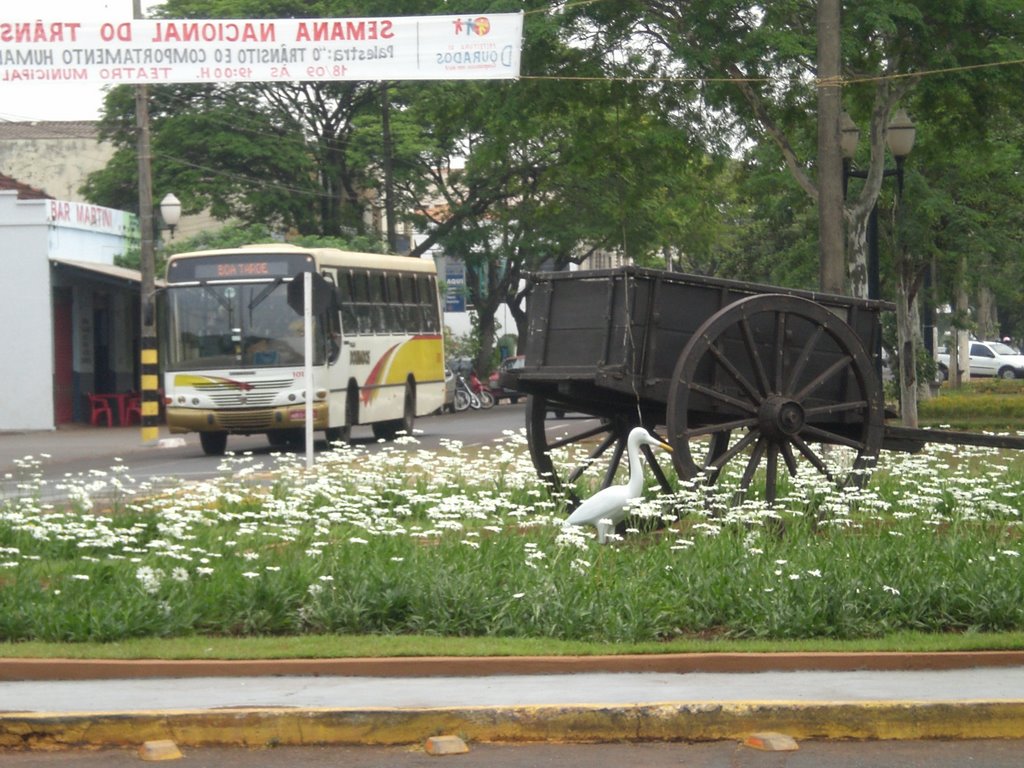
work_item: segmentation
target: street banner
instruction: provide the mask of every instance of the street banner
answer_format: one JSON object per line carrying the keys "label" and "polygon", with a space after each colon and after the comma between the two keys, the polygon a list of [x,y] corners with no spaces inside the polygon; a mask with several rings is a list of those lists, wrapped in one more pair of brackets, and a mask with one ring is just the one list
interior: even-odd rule
{"label": "street banner", "polygon": [[513,79],[519,77],[522,40],[522,13],[402,17],[311,19],[112,20],[103,22],[0,20],[0,84],[18,82],[73,82],[85,85],[334,81]]}

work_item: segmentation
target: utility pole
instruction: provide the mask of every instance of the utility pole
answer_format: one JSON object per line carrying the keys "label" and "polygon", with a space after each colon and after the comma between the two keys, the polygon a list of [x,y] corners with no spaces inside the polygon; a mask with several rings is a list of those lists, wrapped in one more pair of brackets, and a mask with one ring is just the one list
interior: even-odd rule
{"label": "utility pole", "polygon": [[843,231],[843,169],[840,145],[841,86],[840,79],[841,55],[840,46],[841,0],[819,0],[817,9],[818,63],[818,147],[817,160],[819,243],[819,280],[821,290],[828,293],[844,294],[846,264]]}
{"label": "utility pole", "polygon": [[[159,375],[155,297],[155,256],[151,156],[149,123],[148,90],[146,85],[135,85],[135,100],[137,124],[137,144],[139,197],[140,253],[140,347],[141,439],[143,444],[154,444],[158,438],[159,406]],[[133,0],[133,18],[143,19],[141,0]]]}
{"label": "utility pole", "polygon": [[383,148],[383,167],[385,191],[385,224],[386,234],[389,250],[393,253],[397,252],[397,245],[394,194],[393,163],[393,139],[390,126],[390,104],[389,85],[387,81],[381,81],[382,128]]}

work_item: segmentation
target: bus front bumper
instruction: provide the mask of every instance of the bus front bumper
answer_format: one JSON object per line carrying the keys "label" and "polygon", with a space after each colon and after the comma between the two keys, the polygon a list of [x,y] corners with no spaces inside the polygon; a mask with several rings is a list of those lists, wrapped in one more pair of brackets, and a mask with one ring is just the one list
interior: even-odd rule
{"label": "bus front bumper", "polygon": [[[241,434],[251,434],[283,429],[305,429],[305,404],[269,408],[205,409],[184,408],[167,405],[166,410],[166,422],[170,433],[202,432],[225,432]],[[313,403],[313,425],[316,430],[325,430],[329,426],[327,403]]]}

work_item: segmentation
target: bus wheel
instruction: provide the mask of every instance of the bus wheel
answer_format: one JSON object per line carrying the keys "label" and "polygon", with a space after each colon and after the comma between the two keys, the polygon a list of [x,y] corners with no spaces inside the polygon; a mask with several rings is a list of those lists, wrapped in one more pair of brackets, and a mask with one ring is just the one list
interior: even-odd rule
{"label": "bus wheel", "polygon": [[199,432],[200,441],[204,454],[212,456],[219,456],[225,453],[227,441],[227,432],[219,431],[221,432]]}
{"label": "bus wheel", "polygon": [[346,399],[345,422],[343,426],[328,428],[324,431],[328,444],[339,442],[347,444],[351,444],[353,425],[359,422],[359,401],[358,388],[350,384]]}
{"label": "bus wheel", "polygon": [[405,389],[403,411],[403,415],[401,419],[377,422],[372,425],[374,437],[378,439],[393,440],[401,432],[411,435],[414,427],[415,417],[415,392],[411,383],[407,383]]}
{"label": "bus wheel", "polygon": [[350,423],[340,427],[329,428],[325,430],[325,435],[326,439],[329,444],[340,443],[350,444],[352,429]]}
{"label": "bus wheel", "polygon": [[283,448],[288,446],[289,440],[287,433],[283,430],[271,430],[267,432],[267,439],[270,446],[277,448]]}

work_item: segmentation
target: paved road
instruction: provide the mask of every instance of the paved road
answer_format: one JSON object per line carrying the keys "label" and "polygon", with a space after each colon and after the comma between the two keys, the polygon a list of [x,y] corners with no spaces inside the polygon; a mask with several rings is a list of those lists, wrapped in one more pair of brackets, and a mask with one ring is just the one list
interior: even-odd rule
{"label": "paved road", "polygon": [[[52,431],[0,433],[0,496],[9,497],[18,493],[18,480],[26,474],[18,465],[26,457],[30,456],[41,461],[40,470],[47,485],[41,497],[48,500],[61,497],[61,490],[54,486],[69,479],[85,478],[95,471],[106,472],[116,465],[125,465],[129,476],[138,482],[153,482],[159,485],[162,478],[173,478],[175,482],[206,479],[218,475],[221,458],[204,456],[196,434],[171,435],[163,428],[156,446],[143,445],[138,427],[98,427],[76,425]],[[525,422],[524,403],[504,404],[488,410],[422,417],[416,421],[417,438],[426,449],[437,447],[441,439],[457,439],[468,445],[487,443],[501,437],[503,430],[523,428]],[[270,468],[273,461],[271,454],[281,450],[270,447],[264,436],[229,436],[228,450],[237,454],[251,453],[255,465]],[[377,445],[369,427],[356,427],[353,441],[374,451]],[[327,447],[325,442],[318,440],[314,449],[319,452]]]}
{"label": "paved road", "polygon": [[[771,753],[754,750],[734,742],[571,745],[471,745],[469,753],[448,758],[429,755],[419,748],[393,747],[291,747],[255,750],[239,748],[185,748],[182,759],[167,764],[184,768],[412,768],[448,766],[459,768],[591,768],[609,766],[636,766],[640,768],[966,768],[1021,768],[1024,740],[989,740],[965,742],[914,741],[906,742],[803,742],[797,752]],[[86,752],[0,752],[0,763],[6,768],[135,768],[141,763],[134,749],[104,750]]]}

